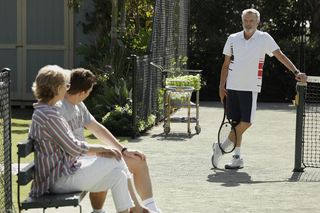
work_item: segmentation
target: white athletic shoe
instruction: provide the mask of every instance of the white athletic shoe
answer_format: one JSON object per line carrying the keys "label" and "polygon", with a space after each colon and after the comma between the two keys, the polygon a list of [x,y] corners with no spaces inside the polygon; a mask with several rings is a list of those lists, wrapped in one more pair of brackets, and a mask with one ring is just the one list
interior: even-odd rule
{"label": "white athletic shoe", "polygon": [[218,165],[221,158],[223,154],[220,148],[218,143],[214,143],[213,148],[212,164],[214,168],[218,168]]}
{"label": "white athletic shoe", "polygon": [[244,165],[243,160],[239,155],[233,155],[233,157],[230,163],[229,163],[225,165],[225,169],[242,169]]}

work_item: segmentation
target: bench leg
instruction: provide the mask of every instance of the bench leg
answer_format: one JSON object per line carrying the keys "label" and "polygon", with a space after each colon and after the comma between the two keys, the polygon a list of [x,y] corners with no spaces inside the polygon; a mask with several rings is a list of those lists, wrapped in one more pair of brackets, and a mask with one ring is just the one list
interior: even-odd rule
{"label": "bench leg", "polygon": [[79,205],[80,213],[82,213],[82,207],[83,206]]}

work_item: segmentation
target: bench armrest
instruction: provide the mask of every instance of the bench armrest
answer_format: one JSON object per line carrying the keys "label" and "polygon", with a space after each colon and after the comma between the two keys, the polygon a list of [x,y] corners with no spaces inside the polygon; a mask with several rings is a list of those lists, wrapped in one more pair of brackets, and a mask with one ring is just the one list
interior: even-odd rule
{"label": "bench armrest", "polygon": [[34,149],[34,140],[30,139],[28,139],[24,141],[18,143],[17,148],[18,146],[18,157],[25,157],[32,153],[33,153]]}

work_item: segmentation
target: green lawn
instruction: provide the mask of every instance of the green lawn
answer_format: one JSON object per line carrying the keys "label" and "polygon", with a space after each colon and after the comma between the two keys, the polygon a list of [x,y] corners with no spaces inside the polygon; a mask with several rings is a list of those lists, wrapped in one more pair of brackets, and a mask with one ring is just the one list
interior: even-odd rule
{"label": "green lawn", "polygon": [[[28,129],[31,123],[32,109],[30,108],[23,109],[17,108],[13,108],[12,112],[11,129],[12,135],[11,133],[12,141],[12,163],[17,163],[18,159],[17,158],[17,143],[26,139],[28,135]],[[17,186],[16,182],[17,178],[16,175],[13,175],[12,180],[12,184],[13,184],[12,188],[13,194],[12,194],[14,206],[15,209],[19,209],[17,207]],[[86,140],[90,143],[101,143],[95,137],[86,130],[85,131]],[[21,188],[21,197],[23,198],[27,196],[30,189],[31,184]],[[29,157],[23,160],[22,162],[26,163],[31,161],[33,160],[33,156],[29,156]],[[126,143],[128,142],[127,138],[117,138],[119,139],[121,143]]]}

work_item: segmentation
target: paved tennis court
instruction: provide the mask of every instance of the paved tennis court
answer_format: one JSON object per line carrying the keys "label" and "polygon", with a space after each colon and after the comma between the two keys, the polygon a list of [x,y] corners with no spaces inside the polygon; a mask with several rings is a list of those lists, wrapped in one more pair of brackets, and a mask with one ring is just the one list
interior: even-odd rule
{"label": "paved tennis court", "polygon": [[[270,212],[274,213],[289,212],[320,212],[319,198],[320,169],[308,169],[303,173],[293,173],[294,157],[295,125],[295,108],[284,103],[259,103],[256,115],[255,122],[251,129],[244,135],[242,153],[245,165],[244,169],[236,171],[227,171],[223,169],[212,169],[211,161],[212,151],[212,143],[216,139],[218,129],[222,118],[223,110],[221,103],[206,102],[201,104],[200,111],[200,123],[202,130],[199,135],[193,135],[190,139],[187,135],[186,124],[179,123],[171,126],[171,133],[167,139],[164,138],[162,125],[155,127],[144,136],[129,142],[128,147],[142,150],[147,154],[153,182],[155,197],[159,207],[166,213],[200,213],[241,212]],[[48,210],[45,212],[79,212],[79,208],[61,208]],[[105,207],[109,213],[115,213],[110,192]],[[82,203],[84,213],[91,212],[90,202],[87,196]],[[230,154],[222,159],[221,167],[231,159]],[[28,212],[41,212],[41,210],[29,210]],[[192,125],[192,133],[195,134],[194,125]],[[185,114],[181,109],[178,114]]]}

